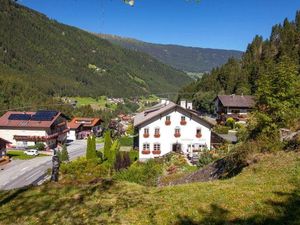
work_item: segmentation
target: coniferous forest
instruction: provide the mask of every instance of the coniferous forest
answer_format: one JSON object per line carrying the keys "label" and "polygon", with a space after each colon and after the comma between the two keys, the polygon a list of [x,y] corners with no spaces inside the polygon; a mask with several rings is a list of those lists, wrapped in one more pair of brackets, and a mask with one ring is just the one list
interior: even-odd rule
{"label": "coniferous forest", "polygon": [[184,73],[161,63],[148,55],[124,49],[94,35],[74,27],[61,24],[48,18],[44,15],[9,0],[0,0],[0,82],[1,86],[0,97],[0,109],[44,103],[54,96],[87,96],[96,97],[101,95],[122,97],[144,95],[151,93],[172,92],[177,91],[178,87],[191,82],[190,78]]}

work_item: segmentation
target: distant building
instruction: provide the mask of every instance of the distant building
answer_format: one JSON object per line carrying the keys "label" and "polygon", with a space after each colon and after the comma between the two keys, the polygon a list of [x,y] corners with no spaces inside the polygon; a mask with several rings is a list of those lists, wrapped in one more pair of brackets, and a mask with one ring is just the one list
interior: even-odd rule
{"label": "distant building", "polygon": [[247,113],[251,112],[255,105],[254,96],[244,95],[236,95],[232,94],[234,95],[219,95],[214,99],[215,107],[215,112],[218,116],[217,120],[226,120],[227,117],[232,117],[237,120],[244,120],[247,115]]}
{"label": "distant building", "polygon": [[187,104],[181,103],[181,106],[167,100],[163,100],[161,103],[143,112],[136,115],[134,119],[134,126],[138,133],[138,137],[136,137],[135,144],[139,151],[139,159],[142,160],[159,157],[173,151],[176,152],[180,152],[192,158],[194,153],[200,152],[204,149],[211,149],[211,131],[212,125],[201,117],[197,112],[192,110],[192,105],[189,105],[190,109],[187,109]]}
{"label": "distant building", "polygon": [[66,139],[68,130],[66,117],[62,113],[55,111],[43,111],[41,110],[36,112],[14,112],[10,111],[4,114],[0,119],[0,136],[7,140],[7,141],[11,142],[10,147],[22,148],[26,148],[29,146],[34,146],[36,143],[41,142],[45,144],[47,149],[54,148],[60,143],[64,143]]}
{"label": "distant building", "polygon": [[86,118],[74,117],[68,124],[68,128],[69,126],[70,131],[68,134],[68,138],[69,140],[84,139],[88,137],[91,133],[93,133],[97,136],[102,132],[102,128],[101,125],[103,121],[101,118]]}
{"label": "distant building", "polygon": [[215,105],[215,113],[220,114],[224,113],[225,114],[246,114],[251,111],[254,107],[255,105],[254,96],[244,95],[236,95],[232,94],[234,95],[219,95],[214,99]]}
{"label": "distant building", "polygon": [[12,143],[4,139],[0,138],[0,159],[5,156],[6,156],[6,149],[7,145],[11,144]]}

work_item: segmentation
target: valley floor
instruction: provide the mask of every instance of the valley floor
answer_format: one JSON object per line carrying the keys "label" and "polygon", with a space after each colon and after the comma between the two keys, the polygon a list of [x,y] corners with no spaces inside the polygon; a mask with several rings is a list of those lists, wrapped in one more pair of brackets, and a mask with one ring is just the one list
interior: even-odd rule
{"label": "valley floor", "polygon": [[197,183],[168,187],[157,188],[144,187],[136,184],[123,182],[105,182],[87,185],[46,184],[42,186],[26,189],[20,189],[7,192],[0,192],[0,224],[138,224],[271,224],[300,225],[300,153],[291,152],[287,153],[280,152],[259,157],[259,162],[243,170],[241,174],[231,179],[202,183]]}

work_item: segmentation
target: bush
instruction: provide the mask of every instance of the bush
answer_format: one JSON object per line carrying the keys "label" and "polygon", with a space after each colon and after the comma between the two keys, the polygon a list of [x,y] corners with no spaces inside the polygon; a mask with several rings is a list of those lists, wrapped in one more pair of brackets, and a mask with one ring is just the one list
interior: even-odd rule
{"label": "bush", "polygon": [[46,150],[45,149],[45,144],[40,142],[38,143],[36,143],[35,148],[40,151]]}
{"label": "bush", "polygon": [[144,163],[141,163],[137,162],[133,164],[127,169],[122,170],[114,175],[114,179],[131,182],[147,186],[156,186],[159,177],[162,173],[163,169],[163,167],[162,163],[156,162],[155,160],[151,159]]}
{"label": "bush", "polygon": [[92,135],[88,137],[87,142],[86,157],[88,159],[95,159],[97,158],[96,145],[96,140],[94,135]]}
{"label": "bush", "polygon": [[66,145],[64,144],[60,154],[59,157],[61,158],[59,158],[61,162],[68,161],[69,161],[69,156]]}
{"label": "bush", "polygon": [[135,150],[133,150],[129,151],[129,153],[130,161],[133,162],[137,161],[139,156],[139,152]]}
{"label": "bush", "polygon": [[211,153],[208,152],[210,151],[205,150],[201,155],[197,164],[198,167],[203,167],[209,164],[214,161],[214,159]]}
{"label": "bush", "polygon": [[229,117],[229,119],[228,117],[225,124],[228,128],[229,127],[232,129],[236,128],[235,127],[235,120],[233,118]]}
{"label": "bush", "polygon": [[133,146],[133,138],[132,137],[124,136],[120,138],[120,145],[123,146]]}
{"label": "bush", "polygon": [[75,182],[87,182],[99,177],[102,178],[107,177],[109,169],[107,165],[108,164],[102,163],[101,165],[101,160],[97,159],[93,159],[89,160],[83,157],[81,157],[74,161],[72,161],[66,164],[62,162],[60,169],[60,173],[64,181]]}
{"label": "bush", "polygon": [[228,134],[228,132],[230,128],[226,126],[218,125],[214,127],[214,131],[219,134]]}
{"label": "bush", "polygon": [[118,151],[118,153],[117,153],[114,165],[114,169],[117,171],[120,171],[122,169],[126,169],[131,165],[131,161],[129,156],[129,152],[122,152]]}

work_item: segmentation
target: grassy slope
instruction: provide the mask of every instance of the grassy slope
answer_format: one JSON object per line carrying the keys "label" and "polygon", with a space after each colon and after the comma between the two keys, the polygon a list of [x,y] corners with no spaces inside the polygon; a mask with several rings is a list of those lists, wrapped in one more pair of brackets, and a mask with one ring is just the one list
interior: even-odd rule
{"label": "grassy slope", "polygon": [[224,224],[228,222],[232,224],[300,224],[300,181],[300,153],[285,153],[281,152],[274,155],[263,156],[260,162],[246,169],[239,175],[233,179],[206,183],[196,183],[172,187],[156,188],[148,188],[128,183],[120,183],[84,186],[64,186],[60,184],[49,184],[27,190],[18,190],[0,193],[0,224],[107,224]]}

